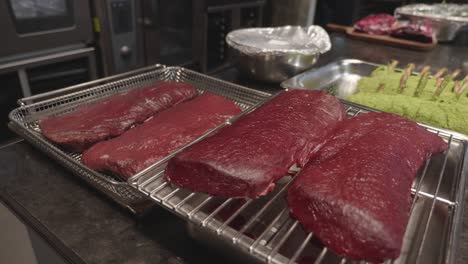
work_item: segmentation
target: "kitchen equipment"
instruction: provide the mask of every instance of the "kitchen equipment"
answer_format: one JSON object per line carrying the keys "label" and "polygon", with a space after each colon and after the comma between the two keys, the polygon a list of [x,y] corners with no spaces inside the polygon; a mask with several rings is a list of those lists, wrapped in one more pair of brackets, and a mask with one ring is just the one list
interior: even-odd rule
{"label": "kitchen equipment", "polygon": [[[345,263],[347,260],[334,254],[320,244],[313,234],[304,232],[298,221],[290,218],[285,198],[288,187],[298,170],[291,167],[290,173],[281,179],[272,193],[255,200],[247,199],[222,198],[193,192],[171,184],[165,180],[164,169],[167,164],[163,162],[148,170],[129,179],[129,184],[145,194],[157,204],[181,217],[189,222],[188,227],[190,234],[196,239],[232,256],[233,258],[242,256],[242,262],[292,263]],[[413,185],[414,204],[404,240],[402,254],[394,263],[454,263],[455,250],[457,243],[457,234],[460,229],[466,177],[468,173],[468,156],[466,138],[427,126],[428,130],[438,134],[449,142],[450,148],[447,153],[434,156],[419,173]],[[354,116],[372,110],[344,102],[348,116]],[[325,83],[333,83],[333,70],[328,72],[322,71],[320,78]],[[349,74],[359,75],[364,73],[350,67],[339,69]]]}
{"label": "kitchen equipment", "polygon": [[[6,0],[0,2],[0,26],[4,39],[4,44],[0,46],[0,79],[9,85],[3,87],[2,98],[18,98],[17,94],[21,93],[20,98],[84,82],[95,79],[97,74],[95,60],[95,49],[87,46],[93,41],[92,22],[89,1],[65,0]],[[0,131],[7,130],[8,113],[13,109],[12,105],[16,100],[3,103],[0,113]],[[10,140],[14,135],[1,132],[0,137],[0,143]]]}
{"label": "kitchen equipment", "polygon": [[138,20],[140,7],[139,1],[127,0],[108,0],[104,1],[91,1],[94,15],[94,25],[96,33],[97,47],[99,50],[102,72],[106,76],[131,70],[140,67],[144,66],[141,38],[141,32],[139,31]]}
{"label": "kitchen equipment", "polygon": [[[304,232],[297,220],[290,219],[284,198],[288,187],[297,170],[291,169],[290,174],[279,181],[274,192],[256,200],[213,197],[202,193],[195,193],[166,182],[164,175],[165,161],[151,169],[129,179],[129,184],[142,192],[158,204],[188,221],[188,230],[193,237],[234,257],[244,256],[243,261],[250,260],[254,262],[283,263],[307,262],[324,263],[345,263],[346,259],[337,256],[322,246],[313,234]],[[453,263],[460,229],[466,178],[468,173],[468,153],[466,136],[428,126],[424,126],[430,131],[438,134],[449,142],[450,148],[447,153],[434,156],[419,173],[413,185],[414,204],[404,240],[402,255],[394,263]],[[343,60],[317,70],[301,74],[302,78],[296,78],[294,82],[290,80],[283,83],[283,87],[316,87],[320,89],[331,89],[339,98],[346,98],[356,86],[358,79],[371,73],[378,65],[355,60]],[[353,116],[373,110],[343,100],[348,116]]]}
{"label": "kitchen equipment", "polygon": [[[91,47],[86,46],[93,41],[92,22],[88,1],[66,0],[7,0],[0,2],[0,26],[4,39],[4,44],[0,46],[0,79],[9,85],[3,87],[2,100],[17,98],[20,92],[20,98],[96,79],[95,50]],[[0,143],[12,139],[13,135],[3,131],[7,130],[8,113],[13,109],[12,105],[16,100],[3,102],[0,112],[0,138]]]}
{"label": "kitchen equipment", "polygon": [[258,80],[269,82],[280,82],[313,66],[321,54],[327,52],[331,47],[329,36],[321,27],[317,26],[304,27],[294,26],[284,26],[286,27],[268,28],[253,28],[237,30],[230,32],[225,40],[232,49],[237,57],[237,67],[244,73]]}
{"label": "kitchen equipment", "polygon": [[34,55],[43,55],[47,53],[61,51],[75,47],[83,48],[86,44],[91,42],[93,38],[92,31],[92,23],[88,1],[68,0],[52,0],[48,1],[32,0],[7,0],[5,1],[0,1],[0,23],[4,40],[9,42],[0,46],[0,61],[7,61],[24,58]]}
{"label": "kitchen equipment", "polygon": [[21,105],[10,113],[10,128],[48,155],[70,170],[76,175],[123,206],[134,212],[139,212],[147,203],[146,198],[117,177],[96,172],[83,165],[80,161],[82,153],[71,153],[63,150],[49,142],[40,132],[37,120],[49,116],[69,112],[79,107],[90,104],[119,92],[149,85],[157,81],[173,81],[186,82],[198,88],[200,92],[207,91],[223,96],[236,102],[244,111],[270,97],[270,94],[257,91],[229,83],[178,67],[163,67],[159,65],[149,67],[118,75],[46,93],[24,98],[19,101]]}
{"label": "kitchen equipment", "polygon": [[[324,89],[329,91],[342,100],[346,100],[350,96],[358,92],[358,83],[361,78],[369,76],[375,69],[382,65],[351,59],[344,59],[310,71],[305,72],[281,83],[281,86],[286,89]],[[459,137],[468,139],[468,136],[451,130],[443,130],[448,133],[460,136]],[[327,77],[326,81],[322,76],[329,73],[331,77]],[[395,71],[403,72],[405,70],[396,68]],[[413,76],[420,73],[412,72]],[[372,109],[373,111],[378,111],[380,110]],[[430,78],[434,78],[431,75]]]}
{"label": "kitchen equipment", "polygon": [[263,19],[263,8],[266,0],[235,0],[231,1],[193,0],[188,1],[184,0],[165,1],[157,0],[136,1],[140,7],[139,28],[141,35],[141,41],[144,64],[148,65],[158,63],[170,66],[181,66],[195,68],[205,72],[222,68],[228,61],[229,56],[225,39],[226,34],[231,30],[246,27],[261,26]]}
{"label": "kitchen equipment", "polygon": [[265,0],[215,0],[207,0],[199,2],[206,2],[202,12],[195,17],[194,24],[204,27],[197,38],[193,38],[198,42],[194,51],[199,62],[200,68],[202,72],[213,71],[223,68],[226,64],[230,64],[230,56],[225,39],[226,35],[232,30],[241,28],[258,27],[263,25],[263,8],[267,1]]}
{"label": "kitchen equipment", "polygon": [[464,27],[468,26],[468,4],[413,4],[397,8],[395,11],[395,16],[399,19],[405,19],[419,23],[427,22],[432,25],[438,41],[452,41],[460,30]]}
{"label": "kitchen equipment", "polygon": [[[342,100],[346,100],[351,95],[358,92],[358,81],[363,77],[369,76],[375,69],[382,65],[355,59],[343,59],[303,73],[293,77],[281,83],[281,87],[288,89],[325,89],[333,92],[334,95]],[[402,69],[398,69],[397,67],[396,71],[405,71]],[[416,72],[411,73],[414,75],[419,74]],[[450,131],[452,133],[456,132]]]}
{"label": "kitchen equipment", "polygon": [[415,41],[403,39],[385,35],[373,35],[355,30],[355,28],[341,25],[333,24],[328,24],[327,27],[328,29],[336,31],[345,32],[348,37],[355,39],[383,44],[397,47],[410,49],[415,50],[427,51],[433,49],[437,44],[437,40],[434,38],[432,43],[426,43]]}
{"label": "kitchen equipment", "polygon": [[107,0],[105,1],[92,1],[92,7],[94,14],[94,23],[100,64],[104,76],[110,75],[157,63],[172,66],[180,66],[198,69],[202,72],[213,71],[229,63],[229,56],[225,38],[228,32],[234,29],[246,27],[261,26],[263,19],[263,8],[266,0],[238,0],[230,1],[192,0],[188,1],[184,0],[163,1],[159,0]]}
{"label": "kitchen equipment", "polygon": [[7,127],[9,113],[15,106],[15,102],[20,98],[38,94],[81,83],[96,79],[97,75],[95,56],[95,49],[91,47],[64,51],[60,52],[2,63],[0,63],[0,77],[1,83],[5,85],[0,93],[3,101],[0,111],[0,144],[14,137],[10,132]]}

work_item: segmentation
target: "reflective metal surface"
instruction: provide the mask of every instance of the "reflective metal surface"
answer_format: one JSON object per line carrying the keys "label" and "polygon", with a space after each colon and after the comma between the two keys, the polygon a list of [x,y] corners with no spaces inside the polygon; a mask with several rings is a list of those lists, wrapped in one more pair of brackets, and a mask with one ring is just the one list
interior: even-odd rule
{"label": "reflective metal surface", "polygon": [[[344,59],[326,65],[322,67],[308,71],[293,77],[281,83],[281,87],[288,89],[311,89],[326,90],[348,104],[357,105],[345,100],[351,95],[358,92],[358,83],[361,78],[370,75],[375,69],[381,65],[354,59]],[[468,140],[468,136],[457,132],[445,129],[437,128],[439,130],[456,136],[461,139]],[[361,108],[379,112],[379,110],[370,108],[362,105],[358,105]],[[403,71],[403,69],[398,69],[397,67],[396,71]],[[419,74],[416,72],[411,73],[414,75]],[[427,125],[422,124],[420,125],[428,127]]]}
{"label": "reflective metal surface", "polygon": [[287,26],[275,28],[257,28],[243,29],[230,32],[226,37],[226,41],[237,57],[237,67],[244,73],[258,80],[270,82],[280,82],[313,66],[321,54],[327,52],[331,47],[331,43],[328,35],[324,29],[318,26],[303,27],[295,26]]}
{"label": "reflective metal surface", "polygon": [[[74,153],[66,151],[52,143],[42,135],[37,121],[45,117],[64,114],[127,90],[141,88],[152,84],[157,81],[172,81],[189,83],[198,89],[200,93],[209,92],[225,97],[235,102],[244,111],[270,97],[271,94],[258,91],[223,81],[179,67],[165,67],[161,65],[155,65],[149,67],[71,87],[21,99],[19,102],[21,106],[10,113],[10,128],[45,153],[67,168],[76,175],[118,203],[134,212],[138,212],[148,201],[145,196],[131,188],[127,183],[114,175],[99,173],[81,164],[81,153]],[[184,146],[162,160],[167,159],[173,154],[183,148]]]}
{"label": "reflective metal surface", "polygon": [[435,32],[438,41],[452,41],[463,27],[468,26],[468,4],[434,4],[430,5],[426,4],[412,4],[395,9],[395,16],[399,19],[407,19],[414,22],[427,22],[431,24]]}
{"label": "reflective metal surface", "polygon": [[[164,170],[168,163],[164,162],[147,172],[129,179],[129,184],[140,191],[161,206],[188,221],[190,234],[196,239],[230,255],[233,259],[244,257],[239,263],[255,262],[278,263],[356,263],[335,254],[322,245],[319,239],[312,233],[305,232],[298,221],[290,217],[285,198],[289,186],[298,171],[293,169],[276,183],[275,191],[256,200],[215,197],[181,188],[166,181]],[[450,147],[445,153],[434,155],[417,174],[412,187],[413,203],[400,257],[396,260],[385,263],[454,263],[455,249],[461,224],[460,220],[463,207],[463,196],[466,176],[468,171],[466,142],[459,137],[427,126],[428,131],[436,133],[449,143]],[[348,117],[352,117],[372,110],[344,102]]]}

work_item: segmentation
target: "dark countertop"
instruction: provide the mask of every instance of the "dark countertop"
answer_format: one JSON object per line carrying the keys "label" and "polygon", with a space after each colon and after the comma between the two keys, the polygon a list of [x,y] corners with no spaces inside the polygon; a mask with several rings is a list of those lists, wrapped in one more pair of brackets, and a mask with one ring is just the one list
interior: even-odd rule
{"label": "dark countertop", "polygon": [[[0,199],[29,226],[33,228],[59,252],[72,262],[77,263],[219,263],[220,259],[228,264],[228,260],[224,257],[190,239],[186,232],[184,222],[163,209],[155,207],[142,216],[134,216],[93,189],[25,142],[20,142],[0,148]],[[431,65],[434,70],[441,67],[460,68],[468,74],[468,47],[460,47],[445,45],[440,45],[431,52],[423,52],[411,51],[350,40],[338,34],[332,34],[333,50],[321,58],[318,65],[322,65],[339,58],[355,58],[384,64],[391,59],[397,59],[403,63],[415,62],[418,69],[426,64]],[[258,83],[243,77],[232,67],[214,75],[222,78],[254,88],[270,91],[278,91],[278,85]],[[468,210],[464,210],[464,231],[461,235],[458,263],[468,263]]]}
{"label": "dark countertop", "polygon": [[45,240],[62,255],[73,263],[218,263],[221,257],[203,246],[199,245],[186,234],[184,222],[163,209],[157,207],[153,208],[143,216],[136,217],[127,211],[94,190],[82,181],[76,178],[65,169],[25,142],[20,142],[0,149],[0,168],[1,188],[0,199],[12,210],[29,226],[42,235]]}

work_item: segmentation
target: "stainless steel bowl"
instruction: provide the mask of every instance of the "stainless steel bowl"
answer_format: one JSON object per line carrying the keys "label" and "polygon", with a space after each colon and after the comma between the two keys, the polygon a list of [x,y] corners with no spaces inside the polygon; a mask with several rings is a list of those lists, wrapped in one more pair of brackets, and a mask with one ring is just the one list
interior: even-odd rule
{"label": "stainless steel bowl", "polygon": [[312,67],[317,61],[320,55],[330,49],[331,45],[329,37],[325,30],[318,26],[303,27],[295,26],[285,26],[287,27],[269,28],[255,28],[236,30],[229,33],[226,38],[226,41],[232,50],[237,60],[236,64],[241,72],[257,80],[268,82],[281,82],[291,77]]}
{"label": "stainless steel bowl", "polygon": [[406,19],[418,23],[422,23],[426,22],[432,25],[438,41],[452,41],[463,27],[468,27],[468,4],[434,4],[430,5],[426,4],[414,4],[400,7],[395,10],[395,16],[399,19]]}
{"label": "stainless steel bowl", "polygon": [[308,69],[315,64],[320,54],[318,53],[309,55],[289,53],[285,54],[273,54],[269,53],[257,54],[246,54],[234,48],[234,53],[237,54],[237,60],[236,64],[241,72],[248,75],[253,78],[261,81],[270,82],[281,82],[291,77]]}

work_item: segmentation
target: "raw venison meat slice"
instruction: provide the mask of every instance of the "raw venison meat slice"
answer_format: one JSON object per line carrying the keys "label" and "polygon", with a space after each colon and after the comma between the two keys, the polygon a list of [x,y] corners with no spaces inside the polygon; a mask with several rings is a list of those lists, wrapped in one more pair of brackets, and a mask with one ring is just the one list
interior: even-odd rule
{"label": "raw venison meat slice", "polygon": [[302,170],[288,190],[287,200],[292,215],[300,221],[307,231],[312,232],[328,247],[336,253],[354,260],[363,260],[380,263],[386,259],[394,259],[399,256],[412,202],[410,191],[412,183],[419,168],[434,153],[442,152],[447,149],[447,144],[437,135],[428,131],[413,122],[393,114],[379,113],[368,113],[345,121],[340,125],[329,140]]}
{"label": "raw venison meat slice", "polygon": [[393,31],[393,27],[396,22],[396,18],[391,15],[387,14],[378,14],[374,15],[370,15],[358,21],[353,27],[358,30],[369,34],[378,35],[390,35]]}
{"label": "raw venison meat slice", "polygon": [[160,113],[141,125],[134,128],[113,139],[96,144],[83,153],[82,161],[85,165],[95,170],[103,172],[109,172],[124,178],[128,178],[165,157],[179,148],[191,142],[205,133],[240,113],[240,108],[231,101],[217,95],[205,93],[187,102],[180,104]]}
{"label": "raw venison meat slice", "polygon": [[295,164],[302,166],[323,143],[326,137],[345,116],[343,105],[334,97],[321,91],[301,90],[293,90],[282,93],[254,111],[239,119],[232,125],[224,128],[214,135],[195,144],[178,154],[170,160],[166,169],[166,175],[169,181],[191,190],[224,197],[247,197],[254,198],[264,195],[273,189],[274,181],[287,174],[289,168]]}
{"label": "raw venison meat slice", "polygon": [[98,142],[121,134],[135,124],[141,123],[148,118],[161,111],[194,97],[198,94],[196,89],[190,85],[184,83],[170,82],[160,82],[149,87],[131,90],[122,94],[115,95],[110,98],[92,105],[84,107],[65,115],[40,120],[39,124],[43,135],[51,141],[67,150],[75,152],[81,152]]}

